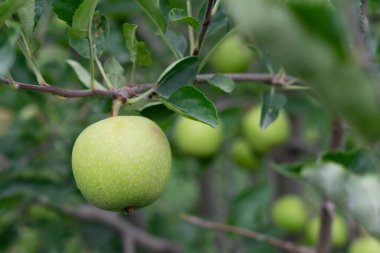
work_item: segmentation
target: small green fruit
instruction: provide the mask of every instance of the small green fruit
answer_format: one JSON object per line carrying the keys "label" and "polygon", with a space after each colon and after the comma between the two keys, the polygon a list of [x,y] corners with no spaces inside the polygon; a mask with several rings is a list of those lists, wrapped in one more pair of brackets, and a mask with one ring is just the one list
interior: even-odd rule
{"label": "small green fruit", "polygon": [[245,114],[242,124],[242,129],[243,133],[253,148],[259,152],[263,153],[273,148],[282,144],[289,138],[290,132],[290,126],[288,118],[284,111],[280,111],[277,119],[273,122],[265,129],[261,129],[260,125],[261,111],[261,107],[254,107]]}
{"label": "small green fruit", "polygon": [[88,127],[80,134],[75,143],[72,154],[72,164],[74,176],[78,187],[84,196],[89,202],[102,209],[118,211],[124,210],[128,211],[146,206],[158,199],[168,183],[171,167],[171,151],[167,138],[160,128],[152,121],[146,118],[138,116],[119,116],[106,119],[93,124]]}
{"label": "small green fruit", "polygon": [[[347,226],[344,220],[341,216],[337,215],[336,215],[333,220],[332,227],[332,245],[337,248],[344,246],[344,245],[347,241]],[[319,234],[320,226],[320,219],[319,217],[315,217],[308,223],[306,233],[306,239],[309,244],[314,245],[317,243]]]}
{"label": "small green fruit", "polygon": [[174,132],[174,140],[177,146],[183,153],[197,157],[204,158],[210,157],[215,154],[218,150],[221,144],[222,138],[222,131],[221,127],[215,128],[200,122],[183,117],[179,117],[175,125]]}
{"label": "small green fruit", "polygon": [[307,219],[307,212],[306,208],[302,199],[297,196],[293,195],[286,195],[277,200],[274,204],[272,208],[272,217],[274,224],[288,232],[292,233],[296,233],[301,231],[305,226]]}
{"label": "small green fruit", "polygon": [[349,253],[379,253],[380,251],[380,242],[377,240],[369,236],[364,236],[355,240],[354,240],[349,249]]}
{"label": "small green fruit", "polygon": [[249,144],[245,140],[240,138],[240,139],[235,140],[232,145],[231,154],[233,160],[239,167],[244,168],[250,170],[254,170],[258,167],[260,162],[258,157],[254,154]]}
{"label": "small green fruit", "polygon": [[211,57],[210,63],[217,72],[228,73],[244,72],[248,69],[252,61],[253,57],[252,51],[249,49],[242,39],[242,38],[237,35],[232,35],[227,38],[216,48]]}

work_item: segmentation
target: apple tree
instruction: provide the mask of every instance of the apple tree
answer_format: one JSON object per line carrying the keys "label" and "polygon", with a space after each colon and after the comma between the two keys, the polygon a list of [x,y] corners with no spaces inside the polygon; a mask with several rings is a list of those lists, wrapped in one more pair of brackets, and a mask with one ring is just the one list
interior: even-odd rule
{"label": "apple tree", "polygon": [[380,2],[375,0],[54,0],[0,0],[0,252],[14,253],[55,252],[75,253],[80,252],[205,252],[380,253],[380,178],[379,174],[380,106],[379,64],[380,56]]}

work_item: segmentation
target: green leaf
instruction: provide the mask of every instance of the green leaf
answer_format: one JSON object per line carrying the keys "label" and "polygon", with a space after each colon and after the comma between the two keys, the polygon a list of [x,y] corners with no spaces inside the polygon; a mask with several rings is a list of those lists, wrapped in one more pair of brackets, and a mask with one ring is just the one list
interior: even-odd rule
{"label": "green leaf", "polygon": [[378,174],[367,174],[363,176],[358,176],[347,172],[343,166],[339,164],[331,162],[327,162],[325,163],[318,163],[314,165],[305,167],[302,172],[302,177],[306,179],[309,183],[316,187],[319,191],[330,199],[344,210],[350,213],[354,220],[361,225],[370,233],[374,236],[380,239],[380,179]]}
{"label": "green leaf", "polygon": [[34,18],[34,22],[35,26],[37,25],[38,21],[39,21],[42,14],[43,10],[44,1],[42,0],[35,0],[35,6],[34,11],[35,15]]}
{"label": "green leaf", "polygon": [[181,32],[177,32],[167,28],[166,35],[165,35],[169,41],[174,47],[180,57],[182,57],[186,54],[187,46],[188,46],[187,41],[185,37]]}
{"label": "green leaf", "polygon": [[0,74],[2,75],[6,73],[11,67],[14,62],[16,53],[16,44],[20,34],[20,30],[19,27],[12,23],[9,26],[2,30],[2,36],[0,36]]}
{"label": "green leaf", "polygon": [[126,85],[127,81],[124,75],[124,69],[114,57],[110,57],[105,63],[104,69],[106,74],[115,88],[118,88]]}
{"label": "green leaf", "polygon": [[136,47],[137,53],[137,58],[136,63],[139,65],[146,66],[150,66],[152,63],[151,55],[147,48],[145,43],[143,42],[137,42],[137,49]]}
{"label": "green leaf", "polygon": [[191,86],[183,86],[172,93],[168,99],[161,97],[164,104],[170,109],[186,117],[191,119],[200,121],[209,125],[215,128],[218,126],[218,118],[216,110],[214,105],[202,92]]}
{"label": "green leaf", "polygon": [[8,18],[12,15],[29,0],[6,0],[0,3],[0,28]]}
{"label": "green leaf", "polygon": [[21,26],[21,28],[28,39],[32,37],[34,28],[35,26],[35,4],[36,4],[35,0],[28,0],[23,6],[18,9],[17,13],[20,20]]}
{"label": "green leaf", "polygon": [[162,121],[166,120],[175,114],[174,113],[173,111],[168,109],[165,105],[161,104],[157,104],[157,105],[150,106],[141,111],[141,115],[150,119],[157,122],[158,121]]}
{"label": "green leaf", "polygon": [[190,56],[179,60],[173,63],[165,69],[159,78],[157,82],[159,86],[156,91],[161,97],[167,98],[176,90],[181,87],[187,85],[192,85],[196,76],[198,67],[198,57]]}
{"label": "green leaf", "polygon": [[136,64],[146,66],[150,66],[152,63],[151,55],[146,46],[144,42],[139,42],[136,37],[136,32],[137,26],[138,25],[125,23],[123,26],[123,33],[124,37],[125,45],[128,50],[130,57],[131,61]]}
{"label": "green leaf", "polygon": [[265,129],[266,128],[273,122],[277,119],[279,112],[284,106],[285,105],[287,100],[285,96],[282,94],[273,92],[268,90],[263,92],[262,103],[262,107],[260,123],[261,128]]}
{"label": "green leaf", "polygon": [[163,34],[165,34],[166,28],[167,26],[165,18],[159,7],[159,1],[157,0],[135,0],[143,9],[151,20],[160,31]]}
{"label": "green leaf", "polygon": [[231,79],[225,76],[220,74],[217,74],[213,76],[208,80],[207,79],[208,83],[209,83],[220,89],[224,91],[224,92],[231,93],[235,87],[235,82]]}
{"label": "green leaf", "polygon": [[72,27],[70,30],[70,35],[73,37],[83,38],[87,38],[88,36],[90,26],[94,15],[95,9],[98,3],[98,0],[84,0],[77,10],[76,10],[74,14],[72,23]]}
{"label": "green leaf", "polygon": [[[108,20],[105,16],[101,15],[98,12],[94,14],[92,28],[92,41],[94,45],[95,43],[95,48],[96,54],[98,58],[103,54],[107,47],[109,37],[110,27]],[[87,38],[80,38],[73,36],[69,33],[69,42],[70,46],[78,52],[83,58],[89,59],[89,46]]]}
{"label": "green leaf", "polygon": [[273,169],[280,174],[285,175],[283,176],[296,179],[300,179],[302,170],[305,166],[305,162],[303,162],[301,163],[280,164],[275,164],[273,165]]}
{"label": "green leaf", "polygon": [[[73,60],[67,60],[67,63],[72,67],[76,74],[78,78],[82,83],[85,87],[90,88],[90,75],[88,71],[82,66],[77,62]],[[97,81],[95,79],[95,89],[102,90],[106,90],[106,88]]]}
{"label": "green leaf", "polygon": [[137,59],[136,52],[136,33],[137,25],[135,24],[124,23],[123,28],[123,33],[125,45],[129,53],[131,61],[134,62],[136,62],[136,57]]}
{"label": "green leaf", "polygon": [[61,20],[65,21],[68,25],[72,26],[73,17],[75,12],[79,7],[83,1],[84,0],[53,0],[53,10]]}
{"label": "green leaf", "polygon": [[198,30],[200,26],[200,23],[198,19],[194,17],[187,16],[185,10],[176,8],[175,8],[171,10],[169,14],[169,20],[173,22],[181,22],[186,24],[192,27],[196,30]]}

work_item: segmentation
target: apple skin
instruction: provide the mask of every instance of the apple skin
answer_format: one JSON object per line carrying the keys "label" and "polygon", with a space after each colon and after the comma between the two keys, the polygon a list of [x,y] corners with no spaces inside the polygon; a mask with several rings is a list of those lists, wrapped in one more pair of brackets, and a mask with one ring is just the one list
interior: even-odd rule
{"label": "apple skin", "polygon": [[239,138],[234,141],[232,145],[231,152],[231,156],[234,162],[240,167],[248,170],[253,171],[257,169],[260,163],[259,158],[254,154],[252,149],[247,141],[241,138]]}
{"label": "apple skin", "polygon": [[290,233],[297,233],[303,230],[306,224],[307,220],[307,210],[303,201],[301,198],[295,195],[285,195],[274,202],[272,209],[272,220],[277,226]]}
{"label": "apple skin", "polygon": [[[347,228],[346,222],[345,221],[341,216],[337,215],[336,215],[333,220],[332,227],[332,243],[333,247],[338,248],[344,246],[348,239]],[[316,244],[318,239],[320,227],[320,219],[319,217],[315,217],[311,220],[310,220],[307,226],[306,231],[306,240],[308,244],[314,245]]]}
{"label": "apple skin", "polygon": [[213,155],[217,152],[221,145],[222,139],[222,130],[221,126],[214,128],[204,123],[183,117],[179,117],[175,123],[174,132],[174,140],[177,147],[185,154],[193,156],[200,158],[207,158]]}
{"label": "apple skin", "polygon": [[373,238],[369,236],[364,236],[354,240],[349,249],[349,253],[379,253],[380,251],[380,242],[374,238]]}
{"label": "apple skin", "polygon": [[251,108],[244,116],[242,123],[242,131],[247,140],[254,149],[260,153],[264,153],[275,147],[280,145],[286,142],[290,135],[290,127],[289,120],[285,111],[280,111],[277,119],[273,122],[265,129],[260,129],[261,106]]}
{"label": "apple skin", "polygon": [[218,72],[225,73],[231,73],[242,72],[246,71],[249,67],[253,59],[253,54],[251,50],[246,45],[241,37],[235,34],[230,36],[223,41],[215,50],[212,54],[210,59],[210,63],[213,68]]}
{"label": "apple skin", "polygon": [[146,118],[138,116],[118,116],[102,120],[89,126],[80,134],[75,143],[72,154],[72,164],[74,177],[78,187],[85,198],[91,203],[101,209],[117,211],[138,209],[148,205],[157,200],[166,187],[171,171],[171,151],[167,138],[160,128],[152,121]]}

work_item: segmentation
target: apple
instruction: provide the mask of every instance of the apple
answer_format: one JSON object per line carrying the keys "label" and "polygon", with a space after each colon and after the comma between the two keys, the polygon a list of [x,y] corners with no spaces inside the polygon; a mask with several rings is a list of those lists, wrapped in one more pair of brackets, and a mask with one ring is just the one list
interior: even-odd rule
{"label": "apple", "polygon": [[166,187],[169,179],[171,168],[171,150],[167,138],[160,128],[152,120],[139,116],[118,116],[102,120],[87,127],[79,136],[75,142],[72,153],[72,165],[74,177],[78,187],[83,195],[89,202],[102,209],[117,211],[125,211],[129,212],[148,205],[157,200]]}
{"label": "apple", "polygon": [[285,195],[274,202],[272,209],[272,219],[275,225],[290,233],[295,233],[299,232],[303,230],[306,224],[307,218],[307,210],[303,201],[301,198],[295,195]]}
{"label": "apple", "polygon": [[244,115],[242,123],[242,131],[247,140],[254,149],[259,152],[264,153],[275,147],[280,145],[286,142],[290,135],[290,127],[289,120],[286,113],[282,109],[279,113],[278,118],[267,127],[268,128],[262,129],[260,126],[261,111],[261,107],[257,106],[252,108]]}
{"label": "apple", "polygon": [[254,170],[258,167],[260,162],[259,159],[254,153],[249,144],[245,139],[239,138],[234,141],[232,145],[231,154],[233,160],[239,167],[244,168],[250,170]]}
{"label": "apple", "polygon": [[0,107],[0,136],[2,136],[8,129],[12,121],[13,116],[11,112],[6,108],[4,107]]}
{"label": "apple", "polygon": [[174,128],[174,140],[176,145],[183,153],[197,157],[201,158],[205,158],[209,157],[213,155],[217,152],[221,145],[222,137],[222,128],[220,127],[214,128],[204,123],[183,117],[179,117],[176,122]]}
{"label": "apple", "polygon": [[352,243],[349,248],[349,253],[379,253],[380,251],[380,242],[374,238],[369,236],[363,236],[359,238],[358,238],[352,242]]}
{"label": "apple", "polygon": [[[347,241],[348,237],[347,230],[347,226],[345,221],[341,216],[337,215],[336,215],[333,220],[332,225],[332,245],[337,248],[344,246],[344,245]],[[309,244],[314,245],[317,243],[319,234],[320,226],[320,219],[319,217],[315,217],[308,223],[306,231],[306,240]]]}
{"label": "apple", "polygon": [[212,54],[210,59],[210,63],[213,68],[218,72],[225,73],[231,73],[242,72],[246,71],[249,67],[253,59],[253,53],[248,47],[240,36],[236,34],[234,34],[225,39],[215,50]]}

